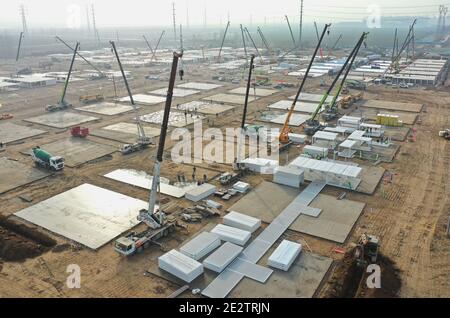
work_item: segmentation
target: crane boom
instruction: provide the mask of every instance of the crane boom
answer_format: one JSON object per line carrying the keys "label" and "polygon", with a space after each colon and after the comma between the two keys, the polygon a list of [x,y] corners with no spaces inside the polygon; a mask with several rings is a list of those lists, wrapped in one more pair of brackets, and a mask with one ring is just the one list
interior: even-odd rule
{"label": "crane boom", "polygon": [[162,38],[165,33],[165,30],[163,30],[158,40],[156,45],[151,59],[155,59],[155,61],[157,60],[156,56],[156,52],[159,46],[160,42]]}
{"label": "crane boom", "polygon": [[152,54],[152,56],[154,55],[154,51],[152,47],[147,39],[145,35],[143,35],[143,37],[146,43]]}
{"label": "crane boom", "polygon": [[218,59],[220,59],[222,50],[223,48],[224,43],[228,29],[230,25],[230,21],[228,21],[225,30],[222,40],[221,45],[218,56]]}
{"label": "crane boom", "polygon": [[24,32],[21,32],[19,37],[19,41],[18,46],[16,57],[16,63],[18,60],[20,55],[20,51],[23,37],[24,37]]}
{"label": "crane boom", "polygon": [[329,51],[329,55],[331,55],[333,50],[337,47],[337,45],[341,39],[342,38],[342,34],[340,34],[338,38],[334,44]]}
{"label": "crane boom", "polygon": [[252,37],[251,36],[250,32],[248,30],[246,26],[245,28],[246,34],[247,34],[253,45],[261,60],[262,60],[262,57],[259,50],[258,49]]}
{"label": "crane boom", "polygon": [[134,100],[132,94],[131,90],[129,86],[128,81],[127,79],[118,54],[114,41],[110,41],[110,42],[118,63],[123,79],[132,105],[136,115],[135,119],[136,121],[138,132],[138,142],[147,143],[148,143],[148,139],[145,134],[145,132],[141,123],[140,120]]}
{"label": "crane boom", "polygon": [[303,78],[299,88],[294,99],[290,109],[288,113],[284,124],[279,136],[279,141],[282,143],[289,143],[289,136],[288,138],[289,131],[289,122],[297,101],[299,97],[307,78],[312,65],[314,61],[321,43],[327,31],[331,24],[325,24],[324,28],[317,44],[314,51],[309,64]]}
{"label": "crane boom", "polygon": [[241,33],[243,44],[245,54],[246,60],[247,58],[247,51],[245,39],[244,32],[244,31],[241,23],[240,25]]}
{"label": "crane boom", "polygon": [[65,97],[67,89],[72,71],[74,63],[79,45],[79,42],[77,42],[75,47],[74,52],[69,69],[68,75],[67,75],[65,83],[61,97],[60,102],[61,105],[65,104]]}
{"label": "crane boom", "polygon": [[[317,25],[318,24],[314,21],[315,30],[317,38],[318,42],[319,40],[319,35]],[[323,58],[323,51],[321,47],[319,45],[319,50],[321,58],[322,60]]]}
{"label": "crane boom", "polygon": [[267,50],[269,55],[270,55],[270,48],[266,39],[263,33],[262,32],[261,28],[258,25],[257,30],[257,31],[260,36],[263,43]]}
{"label": "crane boom", "polygon": [[294,46],[295,48],[296,44],[295,39],[293,33],[289,20],[288,16],[286,15],[285,14],[285,18],[287,22],[290,33]]}

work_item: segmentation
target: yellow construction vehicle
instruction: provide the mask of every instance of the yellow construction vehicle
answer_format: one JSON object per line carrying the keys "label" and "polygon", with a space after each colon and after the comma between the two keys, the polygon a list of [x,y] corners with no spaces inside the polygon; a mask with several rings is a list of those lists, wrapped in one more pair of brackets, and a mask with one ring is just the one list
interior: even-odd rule
{"label": "yellow construction vehicle", "polygon": [[101,94],[95,94],[91,95],[83,95],[79,97],[79,101],[84,104],[86,104],[103,101],[104,100],[104,96]]}

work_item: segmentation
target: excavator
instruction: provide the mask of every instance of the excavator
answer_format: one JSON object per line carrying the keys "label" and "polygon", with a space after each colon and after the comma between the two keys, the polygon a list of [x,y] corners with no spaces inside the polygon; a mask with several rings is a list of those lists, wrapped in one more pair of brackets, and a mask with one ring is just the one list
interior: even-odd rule
{"label": "excavator", "polygon": [[[339,79],[341,73],[345,68],[347,63],[350,62],[344,74],[340,84],[337,90],[334,95],[330,105],[326,106],[326,110],[322,117],[325,121],[330,121],[337,118],[338,112],[338,108],[336,102],[343,89],[346,82],[347,77],[350,71],[361,46],[368,34],[369,33],[363,33],[361,37],[351,53],[350,54],[347,59],[346,62],[336,78],[335,81]],[[341,106],[344,108],[348,108],[351,104],[357,100],[359,95],[347,95],[341,99]],[[360,97],[362,99],[362,91]]]}
{"label": "excavator", "polygon": [[183,52],[180,53],[174,52],[172,65],[163,118],[160,134],[159,142],[156,159],[153,169],[153,175],[148,204],[148,209],[144,209],[140,210],[137,219],[145,223],[148,228],[139,233],[132,232],[125,236],[117,239],[114,244],[115,251],[122,255],[126,256],[141,252],[145,248],[152,244],[161,245],[157,240],[168,235],[174,231],[177,225],[176,220],[167,218],[164,212],[156,207],[156,201],[160,185],[160,170],[163,159],[164,148],[168,125],[170,110],[172,102],[173,90],[175,82],[177,68],[179,59],[181,59]]}
{"label": "excavator", "polygon": [[66,109],[72,105],[66,101],[65,98],[67,89],[72,71],[74,62],[76,57],[79,46],[79,42],[77,42],[74,51],[69,70],[68,74],[66,78],[61,97],[59,102],[56,104],[47,105],[45,108],[46,111],[50,111],[50,112],[62,110]]}
{"label": "excavator", "polygon": [[120,60],[114,41],[110,41],[111,46],[114,53],[116,57],[121,73],[133,108],[136,115],[135,119],[137,127],[138,137],[137,142],[133,144],[125,144],[120,148],[121,154],[129,154],[138,151],[147,147],[153,143],[151,139],[145,135],[145,132],[140,120],[130,87]]}
{"label": "excavator", "polygon": [[370,261],[371,264],[375,264],[378,258],[379,248],[379,239],[377,236],[369,234],[363,234],[359,239],[354,249],[354,258],[358,267],[366,267]]}
{"label": "excavator", "polygon": [[298,99],[308,76],[309,72],[314,61],[323,39],[328,30],[331,24],[325,24],[324,28],[320,37],[309,64],[304,75],[301,83],[288,113],[284,124],[280,132],[279,138],[280,144],[289,144],[289,132],[290,134],[289,122],[296,105]]}
{"label": "excavator", "polygon": [[[323,96],[317,107],[313,113],[312,112],[311,118],[307,120],[305,126],[304,130],[306,134],[310,136],[312,135],[323,127],[320,123],[316,118],[321,109],[340,77],[343,71],[349,66],[346,74],[347,74],[350,69],[353,62],[360,47],[367,35],[368,34],[363,32],[356,45],[353,49],[349,55],[328,89]],[[340,93],[346,78],[345,74],[343,80],[335,94],[331,103],[333,106],[335,102]],[[349,64],[350,60],[351,61],[350,66]]]}

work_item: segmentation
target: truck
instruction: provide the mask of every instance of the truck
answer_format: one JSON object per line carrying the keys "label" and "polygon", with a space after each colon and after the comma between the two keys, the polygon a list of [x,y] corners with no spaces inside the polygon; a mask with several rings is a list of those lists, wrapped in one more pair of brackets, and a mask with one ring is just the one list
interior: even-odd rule
{"label": "truck", "polygon": [[32,149],[32,158],[35,163],[36,166],[42,167],[49,170],[58,171],[63,169],[64,167],[64,158],[63,158],[59,156],[54,156],[39,147],[36,147]]}

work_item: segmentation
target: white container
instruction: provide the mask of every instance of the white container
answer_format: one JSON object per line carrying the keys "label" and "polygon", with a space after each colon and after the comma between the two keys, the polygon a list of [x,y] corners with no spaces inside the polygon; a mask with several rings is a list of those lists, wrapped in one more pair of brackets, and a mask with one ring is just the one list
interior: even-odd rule
{"label": "white container", "polygon": [[244,214],[232,211],[231,212],[224,216],[223,219],[223,224],[230,226],[247,231],[252,233],[258,229],[261,225],[261,220]]}
{"label": "white container", "polygon": [[250,189],[250,185],[247,183],[241,181],[237,181],[233,186],[234,187],[232,188],[241,193],[245,193],[246,192]]}
{"label": "white container", "polygon": [[293,242],[287,240],[283,240],[280,244],[270,256],[267,261],[267,265],[287,272],[294,261],[300,253],[302,249],[301,244]]}
{"label": "white container", "polygon": [[296,188],[299,188],[300,186],[304,181],[304,171],[301,169],[295,166],[280,166],[276,168],[274,173],[273,182],[280,184],[285,185]]}
{"label": "white container", "polygon": [[206,198],[210,195],[211,195],[216,191],[216,187],[213,185],[208,183],[204,183],[204,184],[187,191],[185,195],[185,198],[191,201],[196,202],[197,202]]}
{"label": "white container", "polygon": [[162,270],[166,271],[180,279],[186,282],[190,283],[196,278],[203,273],[203,265],[200,263],[177,251],[173,249],[158,258],[158,265]]}
{"label": "white container", "polygon": [[213,228],[211,232],[217,234],[221,239],[221,240],[233,243],[242,246],[246,244],[247,242],[251,237],[251,232],[232,227],[226,225],[220,224]]}
{"label": "white container", "polygon": [[222,272],[238,255],[242,252],[243,248],[239,246],[229,242],[225,242],[221,247],[214,252],[203,261],[203,266],[209,269],[218,273]]}
{"label": "white container", "polygon": [[199,260],[200,259],[211,252],[215,249],[221,245],[221,241],[218,235],[213,233],[206,232],[202,232],[194,238],[185,244],[180,248],[180,252],[191,258],[195,260]]}
{"label": "white container", "polygon": [[289,140],[293,142],[294,143],[301,144],[305,143],[307,136],[302,134],[298,134],[290,133],[288,135]]}

